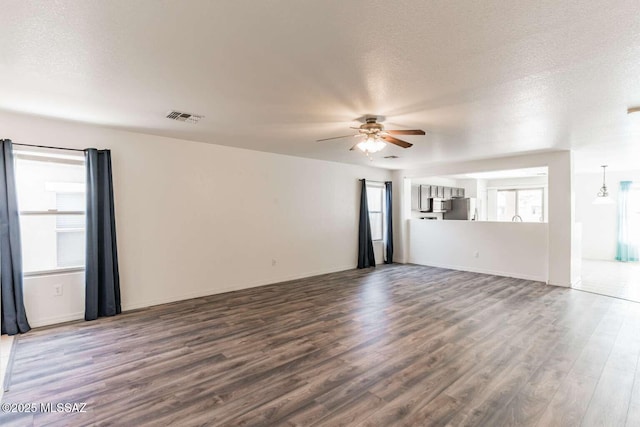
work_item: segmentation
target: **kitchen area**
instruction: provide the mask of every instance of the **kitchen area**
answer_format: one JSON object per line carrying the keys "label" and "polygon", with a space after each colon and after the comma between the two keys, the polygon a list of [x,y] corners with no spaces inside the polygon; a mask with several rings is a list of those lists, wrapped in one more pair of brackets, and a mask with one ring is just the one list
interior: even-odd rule
{"label": "kitchen area", "polygon": [[416,219],[515,222],[548,222],[548,186],[547,167],[508,170],[411,179],[411,217]]}
{"label": "kitchen area", "polygon": [[478,220],[478,211],[476,203],[477,198],[465,197],[465,188],[428,184],[417,184],[412,186],[412,212],[416,212],[416,216],[421,219],[426,219],[435,220],[439,219],[446,220]]}
{"label": "kitchen area", "polygon": [[405,193],[410,188],[410,217],[408,222],[409,242],[409,262],[425,265],[513,277],[546,282],[548,278],[548,177],[546,167],[532,168],[418,178],[413,178],[405,186]]}

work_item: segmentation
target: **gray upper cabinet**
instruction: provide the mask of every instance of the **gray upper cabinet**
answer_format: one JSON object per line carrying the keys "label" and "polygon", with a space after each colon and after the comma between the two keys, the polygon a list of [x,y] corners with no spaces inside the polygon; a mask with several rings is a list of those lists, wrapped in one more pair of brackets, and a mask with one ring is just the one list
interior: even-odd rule
{"label": "gray upper cabinet", "polygon": [[420,186],[415,185],[411,187],[411,209],[415,211],[419,211],[420,209]]}
{"label": "gray upper cabinet", "polygon": [[428,185],[422,185],[421,188],[421,193],[422,197],[430,198],[435,196],[433,196],[432,186]]}
{"label": "gray upper cabinet", "polygon": [[451,198],[453,195],[453,191],[454,189],[450,187],[444,187],[444,191],[443,198],[446,200],[451,199]]}
{"label": "gray upper cabinet", "polygon": [[411,209],[415,211],[429,212],[435,208],[431,204],[431,199],[438,199],[449,200],[453,198],[461,198],[465,197],[465,188],[450,187],[431,185],[415,185],[411,187]]}
{"label": "gray upper cabinet", "polygon": [[426,211],[430,210],[431,187],[432,186],[425,185],[421,185],[420,188],[420,210],[422,211]]}

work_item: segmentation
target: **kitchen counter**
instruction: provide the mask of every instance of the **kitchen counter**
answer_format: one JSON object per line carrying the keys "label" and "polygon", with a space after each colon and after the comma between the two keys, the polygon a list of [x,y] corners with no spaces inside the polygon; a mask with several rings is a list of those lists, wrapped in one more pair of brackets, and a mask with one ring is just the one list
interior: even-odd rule
{"label": "kitchen counter", "polygon": [[541,223],[434,220],[410,219],[408,224],[409,246],[409,262],[418,264],[498,275],[547,282],[548,278],[548,223]]}

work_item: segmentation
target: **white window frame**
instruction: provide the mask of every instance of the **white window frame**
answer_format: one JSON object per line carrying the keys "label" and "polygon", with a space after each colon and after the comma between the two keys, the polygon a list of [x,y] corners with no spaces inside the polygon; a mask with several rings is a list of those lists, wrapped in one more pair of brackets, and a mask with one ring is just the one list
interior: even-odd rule
{"label": "white window frame", "polygon": [[[521,191],[541,190],[541,204],[542,210],[541,215],[542,221],[532,222],[535,223],[545,223],[546,213],[545,197],[546,187],[535,186],[533,187],[528,187],[506,188],[497,188],[496,200],[497,200],[497,196],[500,192],[504,192],[515,191],[515,215],[520,216],[519,209],[519,200],[518,193]],[[513,220],[504,220],[501,222],[508,222]]]}
{"label": "white window frame", "polygon": [[386,191],[384,183],[370,182],[366,182],[367,190],[367,195],[369,195],[369,188],[381,189],[381,202],[380,200],[381,211],[374,211],[368,208],[368,214],[373,213],[380,213],[381,223],[382,221],[381,227],[382,235],[380,239],[374,239],[372,235],[372,242],[385,242],[386,230],[386,225],[385,216],[386,208],[385,203],[386,199],[385,194]]}
{"label": "white window frame", "polygon": [[[75,159],[70,156],[59,156],[37,151],[24,151],[14,150],[14,157],[16,159],[54,163],[85,165],[85,160]],[[23,273],[23,277],[31,277],[42,276],[85,271],[85,266],[73,266],[69,267],[61,267],[52,269],[32,271]],[[19,210],[19,217],[25,216],[72,215],[86,215],[86,211],[78,211],[51,209],[46,210]],[[86,231],[86,226],[84,230]]]}

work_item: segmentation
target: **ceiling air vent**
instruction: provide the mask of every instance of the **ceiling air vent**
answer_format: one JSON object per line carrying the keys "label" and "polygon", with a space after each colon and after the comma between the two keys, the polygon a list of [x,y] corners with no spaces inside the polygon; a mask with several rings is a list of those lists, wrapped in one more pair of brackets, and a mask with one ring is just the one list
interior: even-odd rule
{"label": "ceiling air vent", "polygon": [[195,124],[205,116],[181,112],[173,110],[167,113],[166,118],[173,120]]}

